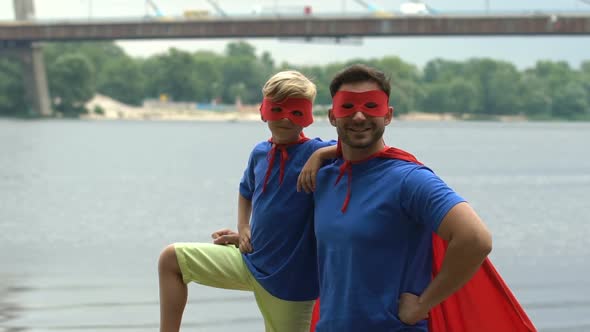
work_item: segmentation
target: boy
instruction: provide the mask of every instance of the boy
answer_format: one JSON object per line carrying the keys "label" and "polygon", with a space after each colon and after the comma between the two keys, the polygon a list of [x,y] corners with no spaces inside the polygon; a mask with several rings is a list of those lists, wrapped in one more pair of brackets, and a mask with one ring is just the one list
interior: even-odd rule
{"label": "boy", "polygon": [[[269,140],[256,145],[251,154],[239,188],[238,205],[238,220],[239,248],[205,243],[176,243],[165,248],[160,256],[159,269],[161,332],[179,331],[182,316],[187,300],[187,284],[192,281],[213,287],[252,291],[264,319],[266,331],[295,332],[308,331],[314,302],[318,295],[317,265],[315,239],[313,231],[313,196],[296,191],[297,178],[303,165],[315,150],[335,143],[304,137],[302,130],[313,122],[312,107],[316,94],[315,84],[297,71],[285,71],[276,74],[267,81],[262,90],[264,98],[260,111],[262,120],[267,123],[272,135]],[[227,231],[213,234],[219,243],[235,243],[224,239],[236,236]]]}

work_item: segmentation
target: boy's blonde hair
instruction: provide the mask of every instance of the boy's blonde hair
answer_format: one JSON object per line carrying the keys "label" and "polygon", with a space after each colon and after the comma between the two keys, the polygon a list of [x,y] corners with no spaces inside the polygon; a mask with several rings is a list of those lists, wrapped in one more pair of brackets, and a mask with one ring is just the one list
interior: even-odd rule
{"label": "boy's blonde hair", "polygon": [[300,72],[292,70],[282,71],[272,76],[265,84],[262,89],[263,96],[266,98],[270,98],[273,102],[279,102],[288,97],[296,97],[308,99],[313,103],[317,93],[315,84],[302,74]]}

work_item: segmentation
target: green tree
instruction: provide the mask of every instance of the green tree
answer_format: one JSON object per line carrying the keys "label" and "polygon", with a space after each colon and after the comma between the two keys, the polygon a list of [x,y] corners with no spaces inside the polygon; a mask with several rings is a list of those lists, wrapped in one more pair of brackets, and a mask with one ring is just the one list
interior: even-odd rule
{"label": "green tree", "polygon": [[145,63],[142,69],[145,76],[149,78],[145,90],[148,97],[157,98],[162,94],[168,95],[172,100],[179,101],[195,101],[197,98],[197,81],[198,74],[195,69],[195,58],[191,53],[172,48],[167,53],[150,57]]}
{"label": "green tree", "polygon": [[554,117],[572,120],[590,119],[590,106],[587,100],[587,95],[581,82],[576,81],[572,81],[557,89],[554,96],[552,111]]}
{"label": "green tree", "polygon": [[470,82],[461,77],[457,77],[447,83],[439,82],[440,83],[429,84],[427,90],[423,105],[425,111],[437,113],[447,113],[459,115],[469,113],[473,113],[478,105],[478,92],[476,87]]}
{"label": "green tree", "polygon": [[[242,102],[249,103],[259,102],[262,97],[261,88],[267,77],[263,77],[258,64],[256,60],[251,60],[245,57],[226,57],[223,68],[223,75],[226,88],[227,87],[238,86],[242,86],[240,95]],[[235,89],[227,88],[229,89],[224,90],[223,100],[229,103],[233,102],[237,96],[235,94]]]}
{"label": "green tree", "polygon": [[464,77],[464,64],[459,62],[446,60],[438,58],[432,60],[427,63],[424,69],[422,79],[423,82],[428,83],[444,82],[449,81],[457,77]]}
{"label": "green tree", "polygon": [[381,70],[390,78],[391,86],[390,102],[395,108],[397,114],[401,114],[411,112],[417,110],[418,106],[421,102],[425,95],[423,88],[418,85],[420,74],[416,66],[405,62],[398,57],[388,56],[380,59],[372,61],[371,65]]}
{"label": "green tree", "polygon": [[519,93],[521,89],[521,75],[513,64],[505,62],[496,61],[494,71],[489,79],[487,96],[491,101],[491,108],[489,111],[490,114],[499,115],[508,115],[518,113],[518,109],[519,101],[521,97]]}
{"label": "green tree", "polygon": [[424,69],[421,81],[425,91],[423,101],[419,104],[422,110],[426,112],[445,113],[455,114],[459,115],[467,113],[474,113],[481,112],[481,100],[482,96],[481,87],[478,83],[479,79],[478,75],[466,75],[467,67],[465,63],[437,58],[432,60],[427,63]]}
{"label": "green tree", "polygon": [[53,43],[45,45],[43,49],[46,63],[49,64],[54,63],[59,56],[66,54],[80,54],[86,57],[92,65],[94,69],[96,78],[99,81],[106,81],[103,77],[109,74],[104,72],[103,70],[110,62],[128,58],[123,49],[113,42],[68,42],[64,43]]}
{"label": "green tree", "polygon": [[535,67],[528,71],[536,77],[542,80],[546,84],[548,91],[554,91],[560,87],[564,86],[570,81],[575,78],[575,72],[571,68],[567,62],[538,61],[535,66]]}
{"label": "green tree", "polygon": [[218,99],[222,97],[224,84],[222,71],[224,58],[212,52],[205,51],[195,52],[194,56],[196,99],[197,101],[206,102],[210,102]]}
{"label": "green tree", "polygon": [[317,66],[307,66],[298,68],[294,67],[295,68],[311,80],[316,86],[317,94],[315,102],[316,105],[327,105],[331,104],[332,99],[329,90],[329,79],[326,75],[326,72],[324,67],[316,65]]}
{"label": "green tree", "polygon": [[488,59],[470,59],[465,65],[464,72],[464,76],[473,81],[478,88],[479,96],[479,104],[476,110],[478,113],[491,115],[504,114],[513,114],[517,108],[518,90],[518,86],[520,79],[520,75],[514,66],[510,63]]}
{"label": "green tree", "polygon": [[266,52],[263,52],[260,58],[260,61],[264,70],[265,76],[270,76],[274,73],[275,69],[275,62],[272,56],[269,52],[265,51]]}
{"label": "green tree", "polygon": [[580,79],[584,90],[587,97],[587,101],[590,106],[590,60],[587,61],[584,61],[581,65],[580,75]]}
{"label": "green tree", "polygon": [[124,56],[108,62],[103,65],[101,73],[97,79],[97,91],[102,94],[109,96],[119,101],[130,104],[140,105],[144,97],[144,86],[146,80],[141,69],[140,61]]}
{"label": "green tree", "polygon": [[20,65],[15,60],[3,58],[0,58],[0,115],[11,116],[22,116],[28,114],[28,108],[25,102],[24,87]]}
{"label": "green tree", "polygon": [[391,81],[390,104],[395,107],[395,114],[402,114],[417,111],[425,96],[425,92],[423,88],[419,86],[416,82],[408,80],[398,80]]}
{"label": "green tree", "polygon": [[414,82],[418,82],[420,74],[416,66],[405,62],[396,56],[386,56],[375,62],[374,66],[378,68],[388,75],[393,83],[399,80]]}
{"label": "green tree", "polygon": [[255,49],[255,47],[248,43],[243,41],[239,41],[237,42],[232,42],[227,44],[226,48],[225,53],[227,57],[242,57],[247,58],[251,60],[257,60]]}
{"label": "green tree", "polygon": [[590,103],[586,86],[583,79],[584,73],[584,65],[579,72],[574,71],[567,62],[538,61],[534,68],[525,71],[525,76],[528,84],[532,79],[536,84],[537,93],[544,96],[550,100],[550,117],[565,119],[577,119],[584,118],[586,111],[582,109]]}
{"label": "green tree", "polygon": [[518,108],[520,112],[533,119],[549,119],[551,116],[551,111],[553,102],[553,98],[547,93],[547,85],[539,78],[531,72],[526,72],[522,74],[522,82],[520,94],[519,104]]}
{"label": "green tree", "polygon": [[94,70],[89,60],[81,54],[72,53],[60,56],[50,65],[48,78],[51,96],[52,96],[54,108],[66,116],[74,117],[87,112],[85,108],[85,103],[93,97],[96,91],[95,83]]}
{"label": "green tree", "polygon": [[239,96],[244,103],[259,103],[262,98],[261,88],[267,79],[264,64],[255,56],[255,48],[249,44],[244,42],[234,42],[227,45],[225,54],[226,56],[223,68],[223,79],[225,84],[228,89],[224,90],[223,100],[227,102],[232,103],[237,98],[236,91],[240,92]]}

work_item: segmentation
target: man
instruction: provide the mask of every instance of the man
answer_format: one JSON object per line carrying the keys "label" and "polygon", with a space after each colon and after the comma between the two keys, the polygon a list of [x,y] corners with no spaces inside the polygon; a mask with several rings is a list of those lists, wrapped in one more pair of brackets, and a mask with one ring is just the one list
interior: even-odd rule
{"label": "man", "polygon": [[[354,65],[339,72],[331,82],[330,89],[333,99],[333,107],[329,113],[330,123],[337,128],[342,156],[319,171],[315,193],[315,230],[317,239],[320,286],[320,318],[316,328],[317,332],[345,331],[428,331],[426,318],[430,310],[455,292],[474,275],[491,250],[492,246],[491,234],[472,208],[428,168],[422,166],[408,153],[385,145],[382,136],[386,127],[392,120],[393,108],[389,106],[390,83],[383,73],[364,65]],[[432,280],[432,241],[433,231],[449,243],[442,267]]]}

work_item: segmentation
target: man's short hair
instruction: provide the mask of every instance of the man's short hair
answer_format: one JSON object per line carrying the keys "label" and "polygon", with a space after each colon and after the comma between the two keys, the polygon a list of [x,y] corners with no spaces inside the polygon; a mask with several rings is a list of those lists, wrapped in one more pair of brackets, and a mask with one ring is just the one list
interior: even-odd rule
{"label": "man's short hair", "polygon": [[305,76],[297,71],[289,70],[287,71],[282,71],[272,76],[265,84],[262,89],[263,97],[272,99],[273,102],[279,102],[290,97],[304,98],[309,100],[313,103],[317,94],[316,85]]}
{"label": "man's short hair", "polygon": [[332,98],[343,84],[371,81],[377,83],[381,89],[386,93],[389,98],[390,94],[390,79],[381,71],[371,67],[361,64],[355,64],[342,70],[335,75],[330,84],[330,91]]}

